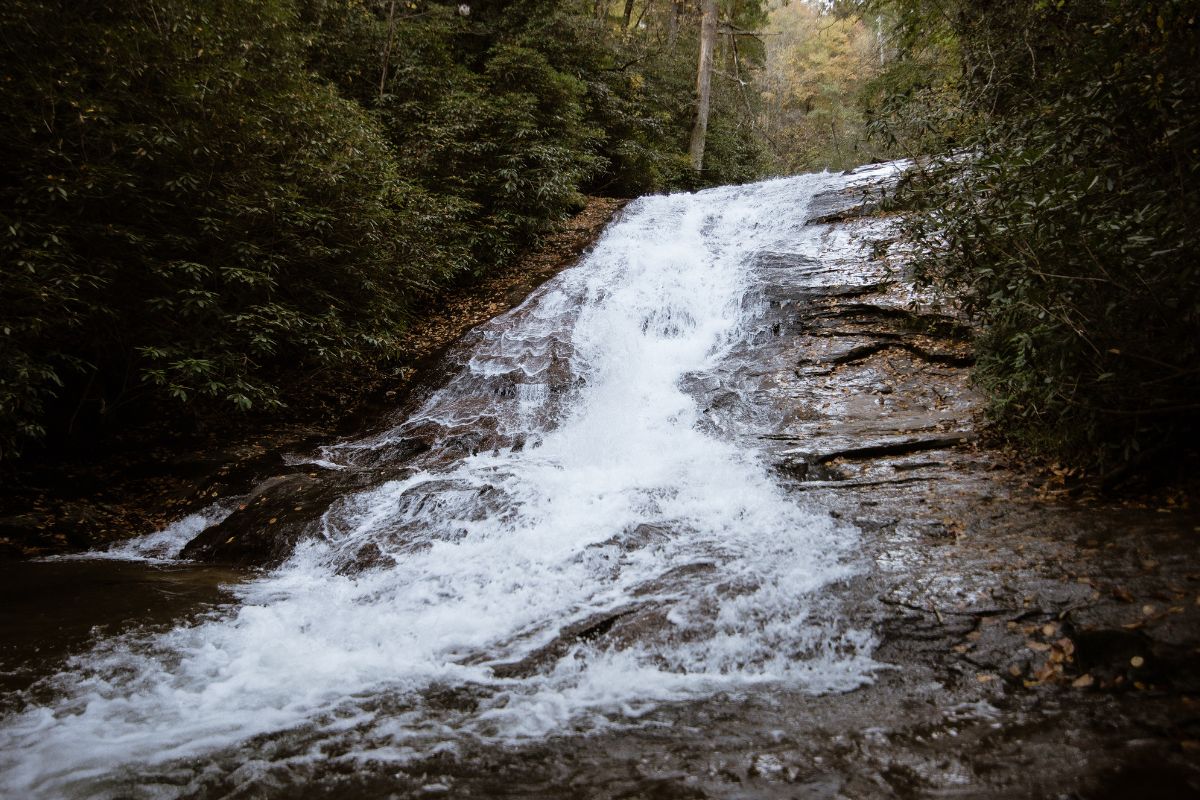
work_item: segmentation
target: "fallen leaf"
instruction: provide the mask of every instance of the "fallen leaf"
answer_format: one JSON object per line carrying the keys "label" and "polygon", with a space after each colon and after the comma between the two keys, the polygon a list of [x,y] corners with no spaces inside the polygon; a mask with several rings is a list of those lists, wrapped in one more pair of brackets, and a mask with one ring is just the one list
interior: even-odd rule
{"label": "fallen leaf", "polygon": [[1074,680],[1071,684],[1073,688],[1088,688],[1094,684],[1094,678],[1089,674],[1084,674]]}
{"label": "fallen leaf", "polygon": [[[1123,602],[1132,603],[1134,599],[1131,593],[1123,587],[1113,587],[1112,593],[1115,598]],[[1200,598],[1198,598],[1198,602],[1200,602]]]}
{"label": "fallen leaf", "polygon": [[1033,640],[1029,640],[1025,643],[1027,648],[1036,652],[1045,652],[1050,650],[1050,645],[1045,643],[1039,642]]}
{"label": "fallen leaf", "polygon": [[1144,664],[1144,658],[1141,656],[1133,656],[1130,660],[1131,666],[1135,668],[1141,668]]}
{"label": "fallen leaf", "polygon": [[1047,661],[1034,675],[1035,679],[1042,682],[1045,682],[1056,676],[1060,673],[1060,669],[1055,665]]}
{"label": "fallen leaf", "polygon": [[1057,627],[1055,624],[1049,623],[1042,627],[1042,633],[1046,636],[1053,636],[1057,631]]}
{"label": "fallen leaf", "polygon": [[984,683],[992,681],[995,677],[994,675],[985,673],[977,674],[977,682]]}

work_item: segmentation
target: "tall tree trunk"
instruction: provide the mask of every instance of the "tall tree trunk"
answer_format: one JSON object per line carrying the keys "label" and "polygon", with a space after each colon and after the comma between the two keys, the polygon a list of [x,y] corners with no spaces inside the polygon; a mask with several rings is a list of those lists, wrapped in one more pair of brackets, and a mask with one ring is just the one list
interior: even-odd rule
{"label": "tall tree trunk", "polygon": [[703,0],[696,94],[696,113],[689,150],[692,168],[698,172],[702,170],[710,102],[713,53],[717,32],[717,0]]}
{"label": "tall tree trunk", "polygon": [[625,0],[623,18],[623,29],[628,30],[632,18],[632,14],[635,4],[635,0]]}
{"label": "tall tree trunk", "polygon": [[668,47],[673,50],[675,46],[678,33],[679,22],[682,12],[683,0],[673,0],[668,23]]}
{"label": "tall tree trunk", "polygon": [[388,74],[390,55],[392,49],[395,31],[395,8],[396,4],[395,0],[391,0],[388,17],[388,36],[382,58],[381,72],[379,88],[380,101],[382,100],[385,94],[386,85]]}
{"label": "tall tree trunk", "polygon": [[633,24],[633,29],[640,29],[643,20],[652,6],[653,4],[653,0],[646,0],[638,17]]}

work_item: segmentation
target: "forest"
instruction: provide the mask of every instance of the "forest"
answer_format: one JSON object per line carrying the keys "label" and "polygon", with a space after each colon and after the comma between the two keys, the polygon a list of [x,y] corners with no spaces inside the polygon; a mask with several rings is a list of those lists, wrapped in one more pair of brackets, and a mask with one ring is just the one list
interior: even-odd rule
{"label": "forest", "polygon": [[[552,2],[449,4],[306,0],[201,0],[62,3],[19,0],[0,11],[5,70],[3,118],[3,328],[0,388],[0,446],[8,459],[36,439],[65,437],[170,413],[183,425],[217,415],[285,408],[286,389],[386,360],[393,339],[441,286],[472,279],[510,260],[580,202],[581,191],[625,196],[753,178],[764,171],[763,152],[724,82],[718,84],[701,176],[689,169],[687,150],[695,66],[695,20],[675,8],[633,21],[619,9]],[[764,11],[755,3],[729,10],[732,23],[754,27]]]}
{"label": "forest", "polygon": [[0,796],[36,800],[168,798],[635,800],[1200,797],[1200,412],[1200,0],[3,0],[0,20]]}
{"label": "forest", "polygon": [[634,197],[907,156],[917,164],[894,198],[919,279],[982,322],[976,374],[1001,434],[1075,466],[1111,476],[1194,444],[1200,384],[1200,278],[1197,274],[1197,3],[1184,0],[978,3],[955,0],[721,1],[717,6],[711,104],[701,170],[688,157],[696,119],[697,60],[706,5],[680,0],[485,0],[460,4],[412,0],[11,0],[0,12],[4,70],[0,181],[0,460],[90,441],[167,417],[178,431],[302,412],[288,402],[302,388],[336,383],[359,371],[392,369],[395,338],[448,287],[467,284],[512,261],[591,195]]}

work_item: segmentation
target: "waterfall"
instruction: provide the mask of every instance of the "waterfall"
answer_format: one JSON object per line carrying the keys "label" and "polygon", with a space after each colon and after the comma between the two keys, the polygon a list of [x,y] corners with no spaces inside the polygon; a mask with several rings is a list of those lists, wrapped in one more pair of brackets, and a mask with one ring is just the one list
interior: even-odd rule
{"label": "waterfall", "polygon": [[[856,574],[857,533],[783,491],[754,448],[754,403],[725,382],[730,354],[754,332],[758,303],[754,258],[764,251],[813,255],[805,211],[815,192],[840,185],[841,176],[810,175],[687,194],[647,197],[630,204],[587,256],[543,286],[522,305],[473,331],[455,372],[413,412],[382,433],[330,445],[313,455],[314,469],[370,470],[399,457],[407,440],[431,443],[389,481],[338,498],[320,516],[321,536],[303,542],[284,565],[234,588],[239,602],[164,632],[134,632],[105,640],[71,660],[0,726],[0,789],[11,797],[168,797],[199,792],[220,752],[240,751],[238,770],[297,769],[314,762],[395,763],[469,742],[511,746],[542,738],[644,724],[673,703],[759,686],[818,693],[850,690],[870,680],[872,638],[838,615],[835,585]],[[700,402],[695,385],[720,385],[734,400],[719,408]],[[163,556],[162,543],[179,543],[178,530],[150,547],[125,546],[122,554]]]}

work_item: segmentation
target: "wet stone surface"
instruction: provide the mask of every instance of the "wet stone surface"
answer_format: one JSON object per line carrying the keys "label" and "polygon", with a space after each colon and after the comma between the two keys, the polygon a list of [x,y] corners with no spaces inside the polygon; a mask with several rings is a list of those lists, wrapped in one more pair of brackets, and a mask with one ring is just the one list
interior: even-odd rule
{"label": "wet stone surface", "polygon": [[[704,406],[707,426],[762,450],[785,482],[808,503],[858,527],[874,569],[847,584],[845,612],[871,621],[879,641],[874,656],[883,666],[872,685],[847,694],[748,693],[659,706],[633,724],[581,738],[563,735],[523,748],[484,747],[419,759],[390,774],[289,773],[273,777],[302,797],[396,796],[662,798],[1067,797],[1197,797],[1200,788],[1200,571],[1195,558],[1200,518],[1187,512],[1076,505],[1047,499],[975,441],[979,400],[969,387],[971,329],[908,290],[900,264],[872,260],[864,243],[887,236],[887,221],[860,212],[863,189],[816,197],[810,210],[822,255],[763,252],[755,262],[754,331],[726,360],[726,370],[685,379],[684,386]],[[564,629],[559,638],[522,662],[495,665],[497,672],[518,677],[550,666],[581,639],[619,644],[661,624],[651,607],[633,607]],[[462,418],[480,420],[487,412],[468,408]],[[469,447],[497,446],[494,433]]]}
{"label": "wet stone surface", "polygon": [[[812,199],[804,248],[763,250],[754,258],[742,309],[751,321],[715,369],[689,372],[678,382],[700,411],[696,427],[755,454],[807,510],[859,532],[861,570],[822,590],[832,599],[792,622],[798,627],[837,617],[873,634],[874,681],[853,691],[816,693],[765,682],[679,701],[631,702],[587,723],[514,742],[496,743],[486,716],[533,678],[549,679],[596,652],[679,651],[709,632],[680,626],[669,602],[701,586],[732,602],[754,593],[726,571],[719,542],[709,542],[633,587],[622,601],[587,612],[570,609],[551,627],[459,655],[457,666],[487,670],[486,676],[422,689],[419,703],[400,689],[327,707],[314,721],[113,780],[110,796],[358,798],[790,798],[1187,798],[1200,796],[1200,516],[1185,510],[1073,504],[1048,495],[978,442],[978,398],[969,387],[971,329],[910,290],[900,261],[872,260],[869,242],[889,237],[889,221],[869,212],[887,174],[869,170],[847,186]],[[370,577],[468,533],[470,525],[514,513],[503,473],[475,481],[455,469],[470,456],[539,447],[537,431],[552,430],[581,395],[569,334],[585,298],[567,289],[552,314],[534,304],[473,330],[371,434],[327,447],[250,489],[231,516],[200,534],[184,553],[217,564],[275,566],[300,542],[345,538],[340,575]],[[681,529],[668,519],[639,524],[585,547],[575,558],[601,577],[648,553],[668,557]],[[353,498],[392,485],[384,533],[363,544],[348,533],[362,518]],[[697,319],[668,310],[644,316],[645,328],[666,341],[684,334]],[[401,754],[381,746],[380,722],[425,731]],[[825,643],[777,638],[799,664]],[[444,386],[453,401],[413,417]],[[403,482],[421,470],[437,475],[418,492]]]}
{"label": "wet stone surface", "polygon": [[[857,212],[870,190],[853,189],[815,198],[810,213],[823,255],[762,252],[754,266],[755,331],[726,358],[726,370],[684,384],[703,404],[710,425],[725,435],[752,437],[791,488],[808,502],[858,527],[875,568],[846,587],[847,612],[871,620],[879,638],[875,656],[884,666],[874,684],[849,694],[720,696],[683,706],[664,704],[632,726],[580,739],[565,735],[525,748],[489,748],[419,760],[390,775],[276,774],[298,797],[411,796],[662,798],[1062,797],[1200,797],[1200,570],[1195,562],[1200,516],[1049,502],[974,440],[978,399],[969,386],[971,328],[910,292],[901,265],[870,260],[866,242],[887,236],[887,221]],[[618,643],[662,622],[637,607],[572,627],[537,655],[495,669],[515,677],[546,667],[582,638]],[[465,393],[461,419],[484,433],[491,400],[515,392]],[[462,446],[474,452],[504,443],[494,430]],[[473,340],[455,351],[460,359],[479,345]]]}

